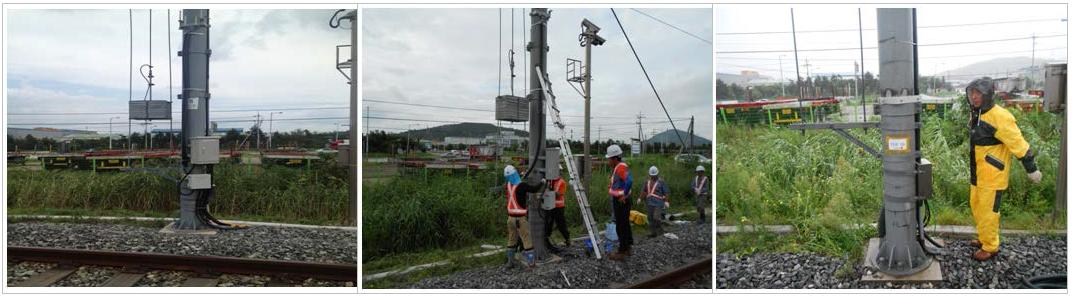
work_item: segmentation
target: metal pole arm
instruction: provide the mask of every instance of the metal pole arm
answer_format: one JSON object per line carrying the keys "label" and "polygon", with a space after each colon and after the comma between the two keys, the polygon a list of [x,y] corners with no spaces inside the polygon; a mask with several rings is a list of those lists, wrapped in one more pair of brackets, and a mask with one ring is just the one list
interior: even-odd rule
{"label": "metal pole arm", "polygon": [[800,130],[815,129],[829,129],[836,132],[851,142],[862,148],[876,158],[881,158],[881,153],[873,148],[870,147],[854,136],[845,131],[845,129],[860,128],[878,128],[879,124],[878,122],[854,122],[852,123],[820,123],[794,124],[788,125],[790,129]]}
{"label": "metal pole arm", "polygon": [[851,122],[847,123],[800,123],[788,125],[790,129],[798,130],[821,129],[843,129],[866,128],[879,128],[879,122]]}

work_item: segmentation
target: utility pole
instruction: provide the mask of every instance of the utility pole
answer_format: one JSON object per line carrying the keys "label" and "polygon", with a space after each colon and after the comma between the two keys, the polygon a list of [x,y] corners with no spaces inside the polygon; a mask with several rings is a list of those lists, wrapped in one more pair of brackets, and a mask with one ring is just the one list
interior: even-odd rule
{"label": "utility pole", "polygon": [[261,121],[261,116],[259,112],[258,112],[256,116],[257,120],[257,125],[255,125],[256,131],[256,143],[257,151],[261,151],[261,138],[262,130],[260,125]]}
{"label": "utility pole", "polygon": [[121,118],[118,116],[117,116],[109,119],[109,137],[108,135],[109,143],[109,150],[112,150],[113,148],[112,142],[113,138],[112,133],[113,133],[112,126],[112,120]]}
{"label": "utility pole", "polygon": [[[804,91],[800,75],[799,74],[800,67],[797,46],[795,28],[795,19],[794,12],[793,8],[790,8],[791,16],[791,21],[793,41],[794,52],[794,56],[797,81],[798,93],[798,106],[800,110],[803,110],[802,101]],[[805,133],[802,129],[800,134],[804,135]]]}
{"label": "utility pole", "polygon": [[[1035,80],[1035,55],[1036,37],[1034,33],[1033,33],[1031,38],[1032,42],[1032,56],[1031,61],[1030,76],[1032,80]],[[1030,88],[1030,86],[1027,87]]]}
{"label": "utility pole", "polygon": [[[546,130],[545,99],[544,92],[541,88],[541,80],[546,77],[547,65],[547,52],[549,48],[547,42],[547,26],[550,16],[550,11],[546,8],[533,8],[529,14],[531,21],[530,29],[532,38],[526,48],[529,53],[529,110],[529,135],[528,152],[529,168],[525,175],[527,178],[531,174],[538,180],[546,177]],[[543,239],[545,230],[543,214],[540,206],[543,199],[541,193],[536,194],[530,193],[527,198],[529,202],[528,221],[536,259],[541,260],[545,259],[550,255]]]}
{"label": "utility pole", "polygon": [[210,98],[208,72],[210,51],[208,35],[209,31],[209,9],[185,9],[179,27],[183,32],[182,50],[178,53],[182,58],[182,92],[179,99],[182,99],[182,128],[183,134],[181,162],[185,174],[179,190],[180,202],[180,215],[179,220],[165,228],[162,232],[193,233],[204,234],[208,229],[210,233],[215,233],[215,228],[227,228],[231,226],[211,218],[205,208],[213,196],[212,185],[212,175],[213,165],[219,163],[219,138],[211,135],[209,124],[209,102]]}
{"label": "utility pole", "polygon": [[284,112],[271,112],[269,118],[269,131],[267,145],[267,149],[272,149],[273,131],[272,125],[273,123],[273,118],[274,114],[281,114]]}
{"label": "utility pole", "polygon": [[[367,156],[369,148],[369,144],[370,134],[371,130],[369,125],[370,105],[366,105],[365,120],[366,121],[365,126],[365,132],[366,138],[364,142],[364,155],[367,159]],[[351,125],[351,137],[350,141],[351,145],[354,145],[356,140],[354,137],[355,134],[352,132],[355,126]]]}
{"label": "utility pole", "polygon": [[779,71],[781,78],[779,82],[780,87],[781,89],[781,93],[782,97],[785,97],[784,76],[784,71],[782,65],[782,57],[785,55],[779,55]]}
{"label": "utility pole", "polygon": [[865,72],[864,71],[864,57],[863,48],[862,25],[862,12],[861,8],[858,8],[858,27],[860,47],[860,79],[861,79],[859,91],[860,95],[863,122],[867,122],[866,109],[866,81],[863,81]]}
{"label": "utility pole", "polygon": [[[641,144],[641,149],[642,147],[643,143],[642,130],[642,122],[643,116],[642,112],[637,114],[636,119],[637,117],[637,124],[638,128],[637,133],[638,131],[638,137],[637,135],[638,140]],[[642,149],[641,151],[643,154]]]}
{"label": "utility pole", "polygon": [[582,179],[586,196],[592,192],[589,191],[592,168],[590,144],[591,104],[591,49],[593,45],[603,45],[604,39],[597,34],[600,30],[600,28],[585,18],[582,23],[581,45],[585,47],[584,86],[584,99],[585,103],[584,112],[584,143],[583,152],[584,159],[583,164]]}

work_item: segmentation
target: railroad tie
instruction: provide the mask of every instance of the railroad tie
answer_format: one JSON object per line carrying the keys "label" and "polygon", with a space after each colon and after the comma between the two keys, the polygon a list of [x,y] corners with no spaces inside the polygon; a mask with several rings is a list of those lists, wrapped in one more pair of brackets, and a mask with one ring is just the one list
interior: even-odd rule
{"label": "railroad tie", "polygon": [[64,278],[74,272],[77,269],[73,267],[62,267],[58,266],[33,276],[21,282],[14,284],[15,287],[46,287]]}
{"label": "railroad tie", "polygon": [[183,282],[181,286],[184,287],[213,287],[217,286],[218,282],[218,278],[192,277],[190,277]]}
{"label": "railroad tie", "polygon": [[119,272],[107,281],[99,286],[103,287],[132,287],[145,275],[142,273]]}

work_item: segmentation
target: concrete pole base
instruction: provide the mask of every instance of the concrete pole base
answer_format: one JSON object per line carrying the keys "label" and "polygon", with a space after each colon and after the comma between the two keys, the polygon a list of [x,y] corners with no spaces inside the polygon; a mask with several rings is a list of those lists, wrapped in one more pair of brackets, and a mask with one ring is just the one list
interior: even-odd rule
{"label": "concrete pole base", "polygon": [[181,229],[177,228],[178,222],[171,222],[163,228],[158,232],[168,234],[182,234],[205,235],[216,235],[219,230],[209,227],[198,229]]}
{"label": "concrete pole base", "polygon": [[[941,270],[941,266],[937,259],[933,259],[928,267],[919,272],[910,275],[902,276],[895,276],[884,273],[878,270],[877,265],[872,261],[877,257],[881,240],[880,238],[870,238],[865,251],[864,260],[864,272],[861,281],[863,283],[918,283],[939,282],[943,281],[943,276]],[[940,239],[934,239],[940,244],[945,245],[944,241]]]}

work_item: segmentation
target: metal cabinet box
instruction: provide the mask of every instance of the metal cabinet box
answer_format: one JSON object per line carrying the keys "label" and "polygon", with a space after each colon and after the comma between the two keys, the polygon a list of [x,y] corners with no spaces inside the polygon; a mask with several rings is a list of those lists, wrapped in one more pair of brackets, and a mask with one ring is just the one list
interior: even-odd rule
{"label": "metal cabinet box", "polygon": [[1045,88],[1043,94],[1044,98],[1043,103],[1046,111],[1051,112],[1058,112],[1063,110],[1067,93],[1067,63],[1046,64]]}
{"label": "metal cabinet box", "polygon": [[350,145],[346,144],[339,144],[337,148],[337,156],[336,158],[338,166],[348,166],[350,162],[351,156],[351,152]]}
{"label": "metal cabinet box", "polygon": [[933,192],[932,175],[932,165],[930,161],[924,158],[917,165],[917,170],[916,181],[917,191],[916,191],[918,199],[927,199],[931,197]]}
{"label": "metal cabinet box", "polygon": [[211,189],[212,187],[210,174],[189,174],[187,177],[187,185],[189,189],[197,190],[200,189]]}
{"label": "metal cabinet box", "polygon": [[219,164],[219,136],[199,136],[190,138],[190,145],[191,151],[190,158],[192,164]]}

